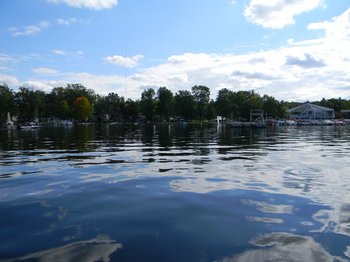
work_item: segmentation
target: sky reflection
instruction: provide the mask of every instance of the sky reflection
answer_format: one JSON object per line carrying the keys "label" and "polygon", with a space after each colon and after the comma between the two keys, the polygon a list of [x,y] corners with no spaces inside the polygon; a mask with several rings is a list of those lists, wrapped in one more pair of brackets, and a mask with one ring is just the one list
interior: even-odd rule
{"label": "sky reflection", "polygon": [[[188,130],[177,129],[176,125],[167,127],[147,126],[116,130],[109,126],[108,132],[97,125],[86,131],[87,126],[78,130],[86,134],[80,138],[76,129],[62,130],[64,141],[58,142],[56,137],[50,137],[50,130],[41,129],[33,138],[31,134],[9,151],[0,151],[0,210],[4,212],[20,206],[24,209],[8,213],[14,217],[18,214],[49,221],[39,229],[45,237],[52,233],[59,241],[54,242],[56,248],[62,241],[72,243],[56,249],[52,247],[41,252],[29,252],[37,259],[51,259],[54,255],[72,257],[76,246],[88,252],[96,241],[96,250],[89,253],[89,257],[106,259],[127,240],[136,239],[141,236],[148,240],[164,236],[171,231],[178,238],[186,236],[188,243],[204,240],[209,243],[217,243],[216,234],[225,235],[222,244],[233,243],[246,248],[221,256],[223,261],[259,261],[264,258],[277,259],[290,259],[294,257],[304,261],[331,261],[349,256],[350,248],[344,244],[350,235],[350,178],[347,173],[350,163],[350,128],[345,126],[341,132],[337,129],[309,128],[288,128],[256,130],[233,130],[229,128],[214,129],[189,125]],[[229,240],[234,235],[240,235],[252,240]],[[41,203],[36,215],[31,208],[32,203]],[[96,236],[100,231],[111,236]],[[28,143],[27,139],[35,139],[36,143]],[[94,128],[101,128],[101,132],[93,132]],[[6,143],[1,139],[0,147]],[[165,228],[158,228],[160,222]],[[40,239],[41,233],[34,236]]]}
{"label": "sky reflection", "polygon": [[279,232],[263,236],[252,240],[252,244],[253,244],[259,247],[265,247],[265,249],[248,250],[237,256],[230,258],[225,258],[218,261],[223,262],[252,262],[275,261],[301,261],[318,262],[341,261],[346,261],[340,258],[330,255],[319,243],[315,242],[313,238],[297,235]]}
{"label": "sky reflection", "polygon": [[91,239],[82,241],[78,241],[62,246],[26,255],[18,258],[5,260],[0,260],[4,262],[15,261],[29,261],[52,262],[60,262],[64,261],[69,262],[89,262],[100,261],[109,262],[110,260],[109,256],[118,250],[122,248],[122,244],[118,243],[114,240],[110,239],[109,235],[99,235],[95,238]]}

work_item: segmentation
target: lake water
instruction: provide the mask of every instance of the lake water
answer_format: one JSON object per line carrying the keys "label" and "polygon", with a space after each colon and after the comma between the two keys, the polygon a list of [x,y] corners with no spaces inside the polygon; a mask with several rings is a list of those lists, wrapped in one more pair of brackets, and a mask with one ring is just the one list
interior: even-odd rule
{"label": "lake water", "polygon": [[279,127],[262,129],[238,129],[225,126],[192,124],[154,125],[150,124],[138,125],[131,124],[101,125],[96,124],[67,127],[44,126],[35,130],[0,129],[0,261],[225,261],[350,261],[350,126]]}

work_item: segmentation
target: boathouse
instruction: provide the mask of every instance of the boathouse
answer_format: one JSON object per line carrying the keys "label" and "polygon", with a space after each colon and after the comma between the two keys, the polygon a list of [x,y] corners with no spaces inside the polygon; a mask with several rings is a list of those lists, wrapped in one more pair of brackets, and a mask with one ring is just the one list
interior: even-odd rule
{"label": "boathouse", "polygon": [[307,103],[300,106],[290,109],[286,111],[289,115],[288,115],[290,119],[303,119],[318,120],[333,119],[335,118],[334,109],[329,108],[309,103]]}

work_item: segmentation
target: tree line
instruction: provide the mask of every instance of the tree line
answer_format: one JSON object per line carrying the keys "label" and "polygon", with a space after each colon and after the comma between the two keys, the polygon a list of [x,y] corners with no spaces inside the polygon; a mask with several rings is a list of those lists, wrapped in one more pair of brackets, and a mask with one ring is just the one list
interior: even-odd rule
{"label": "tree line", "polygon": [[[144,121],[195,120],[215,119],[217,115],[230,119],[249,119],[250,110],[264,110],[268,116],[277,117],[284,117],[287,110],[303,103],[280,101],[269,95],[261,95],[252,90],[248,91],[233,91],[226,88],[219,90],[215,100],[210,99],[210,88],[200,85],[193,86],[190,90],[180,90],[175,93],[165,87],[161,87],[157,90],[150,88],[143,91],[140,98],[136,100],[127,99],[115,93],[110,93],[106,96],[96,94],[94,90],[88,89],[80,84],[69,84],[65,87],[57,87],[48,92],[21,87],[16,92],[3,83],[0,87],[0,111],[1,123],[5,122],[8,114],[17,116],[20,121],[30,121],[37,118],[57,118],[67,120],[85,121],[91,119],[94,113],[96,120],[104,120],[103,115],[108,115],[110,121],[135,121],[142,118]],[[324,99],[312,103],[335,109],[337,118],[341,118],[340,110],[345,109],[350,109],[350,100],[338,98]]]}

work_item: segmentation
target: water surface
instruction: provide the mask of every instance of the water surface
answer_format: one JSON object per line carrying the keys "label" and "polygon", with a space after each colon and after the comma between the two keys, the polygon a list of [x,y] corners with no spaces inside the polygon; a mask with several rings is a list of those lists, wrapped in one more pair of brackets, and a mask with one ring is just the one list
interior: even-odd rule
{"label": "water surface", "polygon": [[132,124],[57,126],[47,126],[34,130],[0,129],[0,261],[268,261],[350,261],[350,127],[319,126],[307,127],[281,127],[262,129],[233,129],[227,126],[206,125],[154,124],[136,125]]}

